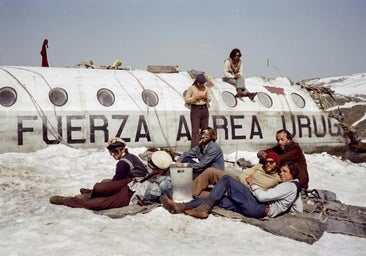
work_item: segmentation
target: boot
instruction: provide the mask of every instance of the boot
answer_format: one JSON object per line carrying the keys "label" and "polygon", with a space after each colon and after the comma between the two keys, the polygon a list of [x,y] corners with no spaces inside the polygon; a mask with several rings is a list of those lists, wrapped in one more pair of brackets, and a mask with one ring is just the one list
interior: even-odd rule
{"label": "boot", "polygon": [[185,209],[185,204],[183,203],[176,203],[172,200],[167,197],[162,195],[161,197],[160,195],[160,202],[166,210],[167,209],[170,213],[174,214],[178,213],[182,213]]}
{"label": "boot", "polygon": [[215,204],[215,200],[209,196],[202,204],[195,208],[186,210],[185,209],[184,213],[190,216],[201,219],[205,219],[208,217],[209,213],[209,212],[213,207]]}
{"label": "boot", "polygon": [[237,92],[235,96],[233,97],[244,97],[245,95],[242,89],[237,89]]}
{"label": "boot", "polygon": [[53,196],[50,198],[50,202],[51,204],[62,205],[64,204],[64,200],[66,199],[73,198],[71,197],[57,196]]}
{"label": "boot", "polygon": [[254,98],[257,94],[257,92],[253,92],[255,93],[248,93],[248,95],[247,95],[252,102]]}

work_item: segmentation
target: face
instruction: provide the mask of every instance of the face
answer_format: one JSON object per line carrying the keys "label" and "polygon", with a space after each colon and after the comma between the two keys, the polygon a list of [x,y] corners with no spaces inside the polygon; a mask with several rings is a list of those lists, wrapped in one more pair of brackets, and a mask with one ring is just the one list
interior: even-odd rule
{"label": "face", "polygon": [[284,132],[280,132],[282,133],[278,133],[276,136],[277,143],[278,145],[281,149],[285,149],[286,145],[290,142],[289,141],[287,137],[287,134]]}
{"label": "face", "polygon": [[289,181],[293,179],[293,177],[288,166],[282,166],[280,169],[279,175],[282,182],[287,181]]}
{"label": "face", "polygon": [[205,83],[196,83],[195,86],[200,90],[204,90],[205,88]]}
{"label": "face", "polygon": [[112,157],[116,160],[119,160],[122,156],[122,155],[124,152],[124,148],[120,148],[118,149],[110,150],[109,152]]}
{"label": "face", "polygon": [[202,130],[200,134],[200,138],[202,142],[205,142],[210,141],[211,137],[210,139],[210,134],[208,130]]}
{"label": "face", "polygon": [[276,172],[277,163],[271,158],[267,158],[265,161],[264,165],[264,169],[267,174],[269,174],[275,172]]}
{"label": "face", "polygon": [[234,55],[234,59],[237,60],[239,60],[241,56],[241,54],[242,53],[238,52]]}

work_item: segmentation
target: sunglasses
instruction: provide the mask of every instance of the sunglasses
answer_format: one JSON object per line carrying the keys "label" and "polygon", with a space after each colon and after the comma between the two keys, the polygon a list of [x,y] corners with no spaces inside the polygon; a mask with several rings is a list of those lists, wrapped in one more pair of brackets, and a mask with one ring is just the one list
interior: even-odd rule
{"label": "sunglasses", "polygon": [[271,164],[271,165],[275,163],[275,161],[271,160],[266,160],[265,163],[267,164]]}
{"label": "sunglasses", "polygon": [[120,148],[117,149],[109,150],[109,153],[112,155],[118,154],[120,152]]}
{"label": "sunglasses", "polygon": [[205,131],[203,131],[200,136],[202,138],[209,138],[210,134],[209,136],[209,132]]}

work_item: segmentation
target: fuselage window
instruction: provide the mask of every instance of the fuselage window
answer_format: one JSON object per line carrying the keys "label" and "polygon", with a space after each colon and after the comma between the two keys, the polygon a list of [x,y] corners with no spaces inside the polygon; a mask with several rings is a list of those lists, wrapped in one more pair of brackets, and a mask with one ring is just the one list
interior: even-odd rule
{"label": "fuselage window", "polygon": [[10,87],[2,87],[0,90],[0,104],[5,107],[9,107],[13,105],[16,101],[17,99],[17,95],[16,90]]}
{"label": "fuselage window", "polygon": [[158,104],[159,100],[158,95],[153,91],[148,89],[144,89],[142,93],[142,98],[145,104],[151,107],[155,107]]}
{"label": "fuselage window", "polygon": [[228,91],[224,91],[223,93],[222,91],[222,96],[223,100],[228,107],[234,108],[237,104],[237,100],[234,95],[234,94]]}
{"label": "fuselage window", "polygon": [[115,96],[112,91],[108,90],[110,89],[102,88],[97,93],[97,98],[100,104],[106,107],[109,107],[113,105],[115,101]]}
{"label": "fuselage window", "polygon": [[306,103],[303,97],[300,95],[296,93],[292,93],[291,96],[292,101],[294,102],[296,106],[300,108],[304,108],[306,104]]}
{"label": "fuselage window", "polygon": [[52,103],[57,106],[61,106],[65,105],[68,100],[68,95],[64,89],[57,87],[58,88],[53,88],[49,93],[49,98]]}
{"label": "fuselage window", "polygon": [[268,94],[263,92],[259,92],[258,95],[259,102],[265,107],[267,108],[271,108],[273,106],[273,102],[271,98]]}

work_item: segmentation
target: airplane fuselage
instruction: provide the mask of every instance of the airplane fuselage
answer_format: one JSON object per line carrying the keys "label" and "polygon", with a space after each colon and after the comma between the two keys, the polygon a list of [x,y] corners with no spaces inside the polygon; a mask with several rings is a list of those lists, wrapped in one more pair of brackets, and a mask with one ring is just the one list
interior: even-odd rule
{"label": "airplane fuselage", "polygon": [[[127,141],[129,147],[167,147],[180,152],[189,149],[191,135],[190,107],[184,103],[184,94],[193,81],[187,72],[155,74],[144,70],[101,70],[77,68],[4,67],[0,68],[0,152],[29,152],[44,148],[49,145],[62,143],[81,148],[104,148],[108,139],[113,136],[118,136]],[[345,143],[341,135],[342,131],[336,120],[329,118],[327,113],[321,110],[306,91],[284,79],[269,80],[247,80],[247,88],[251,91],[259,91],[258,95],[253,102],[246,98],[238,99],[234,97],[235,88],[219,79],[214,79],[210,92],[213,98],[209,105],[209,125],[216,130],[218,137],[217,141],[227,153],[239,150],[255,151],[275,145],[275,132],[283,128],[288,129],[306,152],[321,152],[330,148],[344,147]]]}

